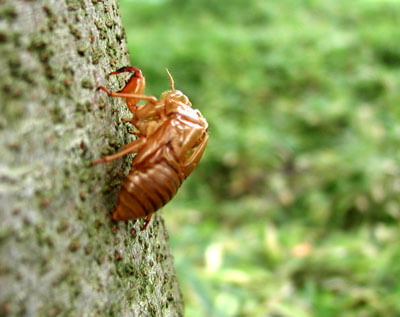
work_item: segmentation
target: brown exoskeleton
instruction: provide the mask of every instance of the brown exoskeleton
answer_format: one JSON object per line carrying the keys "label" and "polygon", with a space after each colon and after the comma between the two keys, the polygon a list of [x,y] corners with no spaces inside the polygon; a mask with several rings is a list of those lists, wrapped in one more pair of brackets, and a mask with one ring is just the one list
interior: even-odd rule
{"label": "brown exoskeleton", "polygon": [[[174,81],[170,73],[166,70],[170,80],[171,90],[164,92],[158,101],[156,97],[143,95],[145,87],[145,80],[140,70],[134,67],[124,67],[108,75],[129,72],[133,74],[123,89],[118,92],[112,92],[102,86],[97,87],[112,97],[118,97],[125,98],[129,110],[133,113],[133,118],[123,118],[123,122],[129,122],[134,125],[138,139],[124,146],[121,151],[113,155],[107,156],[91,164],[108,162],[132,153],[137,153],[132,162],[132,169],[126,177],[119,193],[118,203],[112,215],[112,220],[127,220],[147,217],[143,230],[147,227],[152,214],[172,199],[184,180],[188,177],[200,160],[207,144],[208,138],[208,123],[198,110],[192,108],[191,102],[182,92],[174,89]],[[141,100],[146,100],[145,105],[136,105]]]}

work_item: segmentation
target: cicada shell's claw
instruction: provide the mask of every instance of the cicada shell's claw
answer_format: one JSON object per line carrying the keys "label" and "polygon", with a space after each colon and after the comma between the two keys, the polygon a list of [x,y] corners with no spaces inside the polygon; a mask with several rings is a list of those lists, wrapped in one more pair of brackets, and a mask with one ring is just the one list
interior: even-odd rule
{"label": "cicada shell's claw", "polygon": [[125,72],[136,74],[136,73],[141,74],[141,72],[138,68],[134,67],[122,67],[117,70],[109,73],[107,76],[119,74]]}

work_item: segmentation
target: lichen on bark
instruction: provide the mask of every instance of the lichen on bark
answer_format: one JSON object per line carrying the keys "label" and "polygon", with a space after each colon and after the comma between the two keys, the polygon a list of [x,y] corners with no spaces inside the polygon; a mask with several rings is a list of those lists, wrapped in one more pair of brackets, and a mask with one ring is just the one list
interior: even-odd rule
{"label": "lichen on bark", "polygon": [[169,248],[167,234],[161,217],[157,214],[146,231],[140,232],[141,220],[122,223],[112,223],[110,217],[123,176],[129,169],[129,158],[94,167],[89,163],[94,159],[117,150],[130,139],[127,125],[120,122],[120,118],[128,115],[122,101],[109,98],[94,90],[97,85],[106,84],[117,90],[122,83],[117,77],[105,82],[105,73],[130,63],[116,0],[54,0],[40,1],[2,0],[0,7],[0,315],[11,316],[70,316],[181,316],[183,309]]}

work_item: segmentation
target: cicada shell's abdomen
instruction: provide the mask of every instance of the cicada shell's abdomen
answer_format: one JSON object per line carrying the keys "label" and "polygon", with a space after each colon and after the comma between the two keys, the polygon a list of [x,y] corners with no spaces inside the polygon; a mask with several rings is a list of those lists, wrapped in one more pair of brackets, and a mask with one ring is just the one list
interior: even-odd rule
{"label": "cicada shell's abdomen", "polygon": [[112,220],[128,220],[146,217],[159,209],[172,199],[183,182],[183,177],[178,164],[169,163],[165,160],[144,169],[133,169],[126,177],[119,193],[119,197],[117,206],[112,215]]}

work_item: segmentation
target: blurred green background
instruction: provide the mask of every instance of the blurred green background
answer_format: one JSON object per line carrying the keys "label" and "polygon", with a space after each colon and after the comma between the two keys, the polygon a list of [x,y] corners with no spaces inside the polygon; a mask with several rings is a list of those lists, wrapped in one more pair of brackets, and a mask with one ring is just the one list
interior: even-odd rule
{"label": "blurred green background", "polygon": [[119,0],[133,65],[141,67],[147,79],[147,93],[157,96],[169,88],[165,67],[173,74],[177,88],[183,91],[208,120],[210,141],[201,163],[185,183],[176,198],[163,209],[188,316],[400,316],[400,203],[399,199],[400,185],[400,2],[395,0],[153,0]]}

